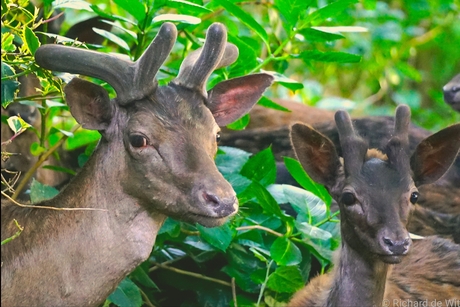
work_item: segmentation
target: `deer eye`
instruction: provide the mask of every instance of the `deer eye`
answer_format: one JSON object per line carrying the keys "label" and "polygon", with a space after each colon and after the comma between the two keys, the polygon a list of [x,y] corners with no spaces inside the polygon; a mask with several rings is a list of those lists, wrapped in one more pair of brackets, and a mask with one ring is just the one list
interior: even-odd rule
{"label": "deer eye", "polygon": [[344,192],[341,197],[341,201],[344,205],[349,206],[354,205],[356,201],[356,198],[353,193],[349,192]]}
{"label": "deer eye", "polygon": [[417,201],[419,197],[419,192],[413,192],[410,197],[410,202],[413,204],[415,204]]}
{"label": "deer eye", "polygon": [[217,132],[216,137],[216,142],[219,143],[221,139],[221,133],[219,132]]}
{"label": "deer eye", "polygon": [[144,136],[135,134],[129,136],[129,141],[131,145],[135,148],[139,148],[147,146],[147,140]]}

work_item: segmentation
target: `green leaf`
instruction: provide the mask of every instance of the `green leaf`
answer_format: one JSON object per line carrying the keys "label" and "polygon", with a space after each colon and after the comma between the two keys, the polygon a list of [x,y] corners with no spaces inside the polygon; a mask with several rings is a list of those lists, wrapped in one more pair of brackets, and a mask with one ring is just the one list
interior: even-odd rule
{"label": "green leaf", "polygon": [[56,196],[59,192],[58,190],[53,187],[46,185],[43,184],[33,178],[30,189],[30,195],[31,203],[37,203],[44,200],[50,199]]}
{"label": "green leaf", "polygon": [[201,237],[210,244],[224,252],[228,247],[232,241],[235,231],[230,228],[229,223],[225,223],[225,224],[219,227],[213,228],[207,228],[198,224],[196,226],[199,232]]}
{"label": "green leaf", "polygon": [[303,84],[295,80],[291,79],[287,77],[282,74],[275,72],[271,72],[269,73],[275,77],[275,82],[276,82],[293,91],[299,90],[303,88],[304,87]]}
{"label": "green leaf", "polygon": [[16,46],[14,44],[15,35],[13,33],[9,32],[4,32],[6,33],[2,33],[2,51],[5,52],[13,52],[16,50]]}
{"label": "green leaf", "polygon": [[37,156],[38,156],[44,152],[45,152],[46,149],[43,147],[37,142],[33,142],[30,147],[30,152],[31,150],[32,155]]}
{"label": "green leaf", "polygon": [[159,231],[158,234],[167,233],[172,237],[177,237],[180,233],[180,222],[177,221],[169,217],[167,217],[165,221]]}
{"label": "green leaf", "polygon": [[274,183],[276,178],[276,165],[274,156],[270,147],[269,147],[252,156],[246,163],[241,170],[240,174],[252,180],[259,182],[263,186],[267,186]]}
{"label": "green leaf", "polygon": [[310,239],[328,240],[328,239],[332,238],[332,234],[331,233],[317,227],[311,225],[305,222],[301,222],[303,223],[296,223],[296,226],[298,230],[302,233],[302,237]]}
{"label": "green leaf", "polygon": [[272,214],[279,217],[284,220],[288,219],[281,210],[278,204],[271,194],[267,190],[267,189],[257,182],[253,180],[253,183],[247,188],[247,192],[251,193],[254,195],[265,212]]}
{"label": "green leaf", "polygon": [[200,18],[188,15],[176,14],[163,14],[157,16],[153,18],[153,22],[155,23],[168,21],[194,25],[202,23]]}
{"label": "green leaf", "polygon": [[278,237],[273,243],[270,249],[270,254],[273,259],[279,265],[284,266],[297,265],[302,261],[302,257],[300,249],[289,239],[285,237]]}
{"label": "green leaf", "polygon": [[40,45],[40,44],[39,40],[35,34],[29,27],[25,26],[24,27],[24,37],[27,44],[27,47],[33,56]]}
{"label": "green leaf", "polygon": [[10,129],[15,133],[13,134],[19,134],[23,132],[32,126],[26,122],[19,116],[12,116],[7,119],[8,127],[9,125]]}
{"label": "green leaf", "polygon": [[54,165],[46,165],[41,168],[46,169],[47,169],[55,171],[69,174],[74,176],[77,173],[74,170],[67,168]]}
{"label": "green leaf", "polygon": [[58,0],[56,1],[52,1],[53,6],[53,9],[66,8],[68,8],[78,10],[82,10],[90,12],[92,12],[91,6],[87,1],[81,0]]}
{"label": "green leaf", "polygon": [[68,138],[66,141],[66,148],[67,150],[71,150],[87,145],[100,139],[100,135],[99,132],[92,130],[84,130],[80,129],[75,132],[73,137]]}
{"label": "green leaf", "polygon": [[171,7],[178,9],[181,13],[183,9],[186,13],[193,13],[197,14],[204,13],[210,13],[213,11],[205,7],[192,2],[187,1],[183,0],[169,0],[168,2],[168,6]]}
{"label": "green leaf", "polygon": [[15,73],[12,67],[2,61],[1,64],[1,74],[2,78],[1,85],[1,104],[4,109],[13,101],[16,96],[17,92],[19,88],[19,83],[16,78],[9,78],[4,81],[4,78],[15,75]]}
{"label": "green leaf", "polygon": [[115,3],[130,14],[131,15],[141,24],[144,20],[146,16],[146,9],[142,3],[137,0],[114,0]]}
{"label": "green leaf", "polygon": [[228,124],[226,127],[233,130],[242,130],[248,125],[250,120],[250,116],[249,114],[245,114],[244,116],[238,119],[232,123]]}
{"label": "green leaf", "polygon": [[300,162],[292,158],[284,157],[284,162],[287,169],[294,179],[306,190],[311,192],[322,199],[327,205],[331,205],[332,198],[325,187],[313,181],[310,177],[305,171],[301,165]]}
{"label": "green leaf", "polygon": [[316,25],[324,23],[327,19],[335,16],[342,12],[349,6],[358,2],[358,0],[338,0],[315,11],[302,20],[302,22],[299,26],[299,28],[303,28],[309,24]]}
{"label": "green leaf", "polygon": [[298,55],[293,57],[300,58],[307,63],[312,60],[316,61],[325,62],[349,63],[357,63],[361,61],[362,57],[358,55],[342,52],[331,52],[333,51],[326,52],[322,52],[318,50],[307,50],[302,52]]}
{"label": "green leaf", "polygon": [[224,152],[223,154],[221,153],[217,154],[216,159],[215,157],[215,162],[219,171],[224,175],[234,173],[239,174],[242,168],[247,162],[252,154],[239,149],[231,147],[221,146],[220,145],[219,150]]}
{"label": "green leaf", "polygon": [[244,24],[253,30],[264,42],[269,47],[268,35],[264,28],[249,14],[236,5],[229,1],[225,0],[215,0],[213,1],[221,5],[224,9],[237,18]]}
{"label": "green leaf", "polygon": [[128,278],[123,279],[115,290],[108,298],[112,303],[120,307],[142,307],[142,297],[139,289],[137,285]]}
{"label": "green leaf", "polygon": [[345,38],[342,34],[336,33],[332,33],[318,30],[318,29],[311,28],[307,28],[300,31],[299,32],[300,34],[304,36],[305,40],[312,42],[325,42],[332,41]]}
{"label": "green leaf", "polygon": [[268,288],[277,292],[292,293],[304,287],[304,283],[300,272],[297,266],[281,266],[276,269],[274,273],[270,275],[267,284]]}
{"label": "green leaf", "polygon": [[155,284],[141,265],[136,268],[130,275],[133,279],[141,284],[146,287],[154,289],[159,290],[158,286]]}
{"label": "green leaf", "polygon": [[304,16],[308,7],[313,0],[275,0],[275,4],[277,8],[280,13],[289,24],[291,28],[295,27],[300,16]]}
{"label": "green leaf", "polygon": [[130,48],[129,46],[124,40],[112,33],[103,29],[93,28],[93,31],[112,42],[119,46],[126,51],[130,52]]}
{"label": "green leaf", "polygon": [[263,96],[258,102],[259,105],[269,108],[273,109],[287,112],[291,112],[292,111],[288,109]]}

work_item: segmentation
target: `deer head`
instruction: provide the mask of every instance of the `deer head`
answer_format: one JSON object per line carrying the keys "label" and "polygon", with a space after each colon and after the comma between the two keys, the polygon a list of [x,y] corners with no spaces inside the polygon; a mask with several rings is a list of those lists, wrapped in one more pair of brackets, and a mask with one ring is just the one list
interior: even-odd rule
{"label": "deer head", "polygon": [[256,74],[221,82],[209,91],[205,90],[206,81],[214,69],[234,63],[238,55],[238,50],[234,45],[226,43],[226,31],[223,25],[215,23],[208,29],[204,46],[190,54],[182,63],[178,77],[167,85],[160,87],[155,77],[160,67],[168,56],[175,42],[177,31],[172,23],[164,23],[156,37],[144,53],[136,62],[126,61],[112,55],[86,50],[56,45],[44,45],[37,50],[35,57],[39,65],[50,70],[81,74],[104,80],[114,88],[117,97],[110,100],[107,92],[100,86],[75,77],[65,88],[66,100],[74,117],[84,128],[98,130],[102,136],[97,149],[97,155],[110,157],[112,161],[108,167],[100,171],[107,175],[108,181],[116,177],[109,189],[120,190],[132,197],[141,206],[152,212],[157,212],[189,222],[197,222],[207,226],[215,226],[223,223],[227,217],[237,212],[238,205],[235,193],[230,185],[217,170],[213,160],[216,153],[219,136],[219,125],[226,125],[250,110],[273,80],[269,74]]}
{"label": "deer head", "polygon": [[365,141],[355,133],[350,117],[345,111],[338,111],[335,116],[343,157],[342,163],[332,142],[327,138],[309,126],[298,124],[292,126],[291,139],[294,150],[303,167],[313,180],[326,186],[333,198],[338,202],[341,211],[341,229],[343,242],[359,252],[377,257],[387,263],[397,263],[408,252],[411,242],[406,226],[419,195],[417,187],[435,181],[445,173],[456,157],[460,146],[460,124],[453,125],[427,138],[420,143],[413,154],[409,156],[408,135],[408,128],[410,121],[410,109],[406,106],[399,106],[396,112],[394,133],[383,152],[373,149],[369,149]]}

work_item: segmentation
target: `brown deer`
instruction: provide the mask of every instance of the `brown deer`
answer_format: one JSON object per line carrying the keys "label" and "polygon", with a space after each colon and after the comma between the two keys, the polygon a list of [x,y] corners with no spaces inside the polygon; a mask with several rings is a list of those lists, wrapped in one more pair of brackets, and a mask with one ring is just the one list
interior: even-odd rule
{"label": "brown deer", "polygon": [[419,196],[418,187],[437,180],[446,172],[457,155],[460,147],[460,124],[453,125],[423,140],[410,157],[408,134],[411,110],[406,106],[399,106],[396,111],[394,132],[383,151],[368,148],[367,143],[355,132],[349,115],[343,111],[337,111],[335,118],[339,133],[343,157],[343,166],[332,141],[309,126],[298,124],[292,126],[291,137],[293,148],[302,166],[314,180],[326,186],[331,195],[338,202],[341,212],[341,233],[342,241],[339,260],[333,272],[315,278],[290,301],[290,306],[396,306],[406,300],[413,303],[427,300],[429,304],[438,301],[446,306],[448,300],[458,300],[460,292],[460,261],[460,247],[449,240],[433,237],[416,242],[408,253],[412,243],[406,227]]}
{"label": "brown deer", "polygon": [[[106,91],[100,86],[75,77],[65,88],[66,99],[72,114],[83,127],[100,131],[102,136],[97,148],[82,169],[56,197],[38,204],[42,206],[78,209],[61,211],[19,207],[2,201],[2,241],[16,232],[14,218],[25,228],[20,236],[3,246],[1,252],[1,302],[3,306],[97,306],[111,293],[122,279],[149,256],[157,234],[166,216],[210,227],[222,224],[239,209],[237,199],[231,186],[218,171],[213,159],[216,153],[220,125],[227,125],[248,111],[274,79],[268,74],[256,74],[223,81],[207,92],[204,85],[214,69],[232,64],[238,56],[238,48],[226,42],[227,35],[224,25],[215,22],[208,30],[203,48],[189,54],[182,63],[178,76],[166,86],[158,86],[155,75],[169,54],[176,40],[177,30],[173,24],[165,23],[143,55],[134,63],[114,56],[87,50],[56,45],[44,45],[37,50],[35,57],[39,65],[50,70],[77,73],[102,79],[114,88],[117,97],[110,100]],[[90,207],[96,210],[77,210]]]}
{"label": "brown deer", "polygon": [[460,74],[458,74],[443,87],[443,93],[445,102],[449,104],[452,108],[458,112],[460,112]]}

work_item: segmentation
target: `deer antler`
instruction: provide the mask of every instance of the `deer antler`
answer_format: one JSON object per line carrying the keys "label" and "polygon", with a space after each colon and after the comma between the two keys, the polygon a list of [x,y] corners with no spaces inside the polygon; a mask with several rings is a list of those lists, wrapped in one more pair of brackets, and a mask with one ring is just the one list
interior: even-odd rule
{"label": "deer antler", "polygon": [[232,44],[226,43],[227,39],[227,35],[225,27],[219,23],[214,23],[209,27],[207,31],[205,43],[203,47],[196,50],[188,55],[184,60],[180,68],[179,74],[173,81],[175,84],[200,91],[207,98],[206,86],[206,82],[214,69],[229,65],[235,61],[238,56],[238,48]]}
{"label": "deer antler", "polygon": [[395,165],[397,169],[404,169],[404,171],[407,171],[410,165],[409,160],[409,142],[408,133],[410,121],[411,114],[410,109],[407,105],[401,105],[396,108],[395,121],[394,134],[392,138],[388,141],[386,148],[386,153],[388,157],[390,162]]}
{"label": "deer antler", "polygon": [[176,27],[171,23],[164,23],[161,27],[156,37],[138,61],[134,62],[121,59],[115,56],[88,50],[58,45],[45,45],[40,47],[35,54],[37,64],[47,69],[84,75],[98,78],[107,82],[114,88],[117,94],[117,102],[121,105],[125,105],[134,100],[140,99],[150,94],[156,89],[157,84],[155,77],[160,67],[166,59],[170,52],[175,42],[177,35]]}
{"label": "deer antler", "polygon": [[349,115],[346,111],[338,110],[335,115],[335,120],[337,125],[337,129],[339,133],[340,142],[342,150],[342,154],[344,159],[344,166],[346,174],[356,173],[360,171],[365,158],[368,147],[367,143],[359,136],[355,132]]}

